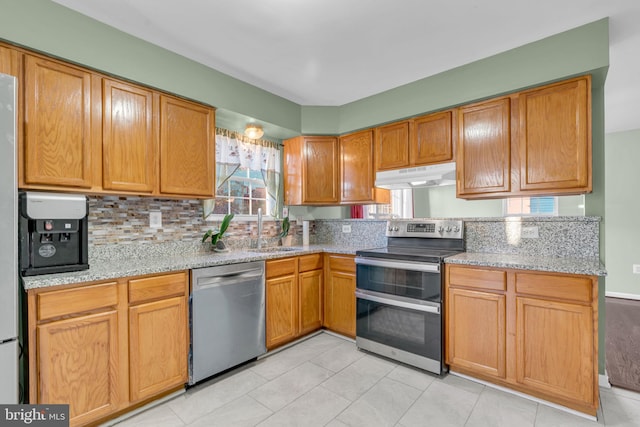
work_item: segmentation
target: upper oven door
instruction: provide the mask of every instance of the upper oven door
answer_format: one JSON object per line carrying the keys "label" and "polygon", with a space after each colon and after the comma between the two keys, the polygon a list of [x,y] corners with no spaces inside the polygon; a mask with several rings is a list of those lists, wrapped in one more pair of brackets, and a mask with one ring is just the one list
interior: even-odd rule
{"label": "upper oven door", "polygon": [[441,294],[442,283],[439,264],[404,261],[389,259],[376,258],[356,257],[357,275],[357,288],[367,290],[440,303],[442,299]]}

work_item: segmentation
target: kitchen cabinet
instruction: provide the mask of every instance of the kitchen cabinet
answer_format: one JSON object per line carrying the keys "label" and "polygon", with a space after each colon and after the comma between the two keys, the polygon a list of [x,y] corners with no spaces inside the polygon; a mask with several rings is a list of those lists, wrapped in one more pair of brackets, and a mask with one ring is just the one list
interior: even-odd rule
{"label": "kitchen cabinet", "polygon": [[20,75],[20,69],[21,53],[20,53],[14,49],[0,45],[0,73],[11,75],[16,77]]}
{"label": "kitchen cabinet", "polygon": [[591,76],[585,76],[512,94],[508,96],[460,107],[458,111],[457,197],[469,199],[520,196],[579,194],[592,192],[591,103]]}
{"label": "kitchen cabinet", "polygon": [[103,110],[102,165],[103,174],[102,187],[107,190],[133,192],[139,194],[150,194],[155,189],[156,139],[157,134],[154,118],[157,114],[157,101],[154,102],[154,92],[148,89],[110,79],[102,78]]}
{"label": "kitchen cabinet", "polygon": [[590,76],[580,78],[541,87],[523,92],[519,96],[519,109],[520,131],[519,135],[520,155],[520,190],[524,192],[550,192],[559,193],[592,192],[591,167],[592,162],[591,141],[591,119]]}
{"label": "kitchen cabinet", "polygon": [[284,177],[284,205],[321,205],[338,204],[340,195],[339,184],[339,157],[338,138],[326,136],[301,136],[284,141],[285,170]]}
{"label": "kitchen cabinet", "polygon": [[355,257],[351,255],[329,254],[325,254],[326,275],[324,297],[324,326],[328,329],[355,339],[356,325],[356,300],[355,296],[356,282],[356,274]]}
{"label": "kitchen cabinet", "polygon": [[266,261],[266,343],[267,349],[272,349],[316,330],[322,326],[322,312],[323,266],[321,253]]}
{"label": "kitchen cabinet", "polygon": [[92,187],[94,182],[92,173],[94,165],[93,128],[96,124],[92,122],[92,79],[96,78],[91,72],[56,61],[30,55],[24,55],[24,140],[21,152],[23,173],[21,183],[25,185],[42,185],[88,189]]}
{"label": "kitchen cabinet", "polygon": [[160,95],[160,194],[183,195],[201,197],[215,197],[215,110],[209,107],[166,95]]}
{"label": "kitchen cabinet", "polygon": [[457,197],[464,197],[468,195],[485,195],[493,193],[502,193],[511,191],[511,99],[506,97],[461,107],[458,111],[458,136],[459,144],[457,156]]}
{"label": "kitchen cabinet", "polygon": [[20,189],[78,192],[96,194],[128,194],[171,197],[210,198],[214,196],[215,156],[215,108],[185,100],[74,65],[21,49],[0,45],[0,70],[18,76],[22,109],[18,113],[18,124],[23,130],[18,142],[19,185]]}
{"label": "kitchen cabinet", "polygon": [[181,386],[187,382],[188,326],[188,278],[185,272],[170,274],[130,280],[129,285],[129,329],[130,399],[132,403],[140,401],[170,389]]}
{"label": "kitchen cabinet", "polygon": [[340,155],[340,183],[341,189],[340,202],[344,204],[357,203],[363,204],[370,203],[390,203],[390,194],[389,190],[374,188],[375,175],[374,162],[373,130],[368,129],[339,137]]}
{"label": "kitchen cabinet", "polygon": [[409,140],[409,135],[410,121],[402,121],[375,128],[375,147],[376,151],[375,155],[376,167],[376,171],[396,169],[410,166],[409,153],[410,155]]}
{"label": "kitchen cabinet", "polygon": [[452,370],[523,392],[594,416],[598,406],[597,278],[589,276],[455,265],[446,265],[446,309],[445,316],[446,361]]}
{"label": "kitchen cabinet", "polygon": [[30,292],[29,299],[30,396],[29,403],[70,404],[70,426],[77,426],[93,422],[118,411],[126,406],[128,400],[126,324],[126,313],[119,309],[120,305],[126,298],[125,285],[114,282],[107,282],[91,286],[38,293]]}
{"label": "kitchen cabinet", "polygon": [[28,342],[30,351],[29,366],[29,403],[70,404],[70,426],[77,426],[96,423],[125,412],[129,408],[183,387],[187,377],[188,331],[188,276],[186,272],[66,286],[53,289],[38,288],[28,291]]}
{"label": "kitchen cabinet", "polygon": [[453,111],[448,111],[440,112],[426,115],[413,119],[412,123],[410,151],[410,162],[411,166],[420,166],[430,164],[446,162],[450,162],[454,160],[454,148],[452,134]]}
{"label": "kitchen cabinet", "polygon": [[446,291],[447,308],[445,314],[447,318],[446,322],[449,326],[446,331],[447,364],[454,366],[460,366],[498,378],[506,378],[506,272],[471,268],[462,269],[452,268],[449,273],[449,285]]}

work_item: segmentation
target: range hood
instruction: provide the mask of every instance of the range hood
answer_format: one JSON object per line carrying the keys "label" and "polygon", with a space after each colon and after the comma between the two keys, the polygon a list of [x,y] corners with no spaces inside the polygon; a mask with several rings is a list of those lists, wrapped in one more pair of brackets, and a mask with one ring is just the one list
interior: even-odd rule
{"label": "range hood", "polygon": [[376,173],[375,182],[375,187],[387,189],[407,189],[453,185],[456,183],[456,166],[455,162],[451,162],[432,165],[378,172]]}

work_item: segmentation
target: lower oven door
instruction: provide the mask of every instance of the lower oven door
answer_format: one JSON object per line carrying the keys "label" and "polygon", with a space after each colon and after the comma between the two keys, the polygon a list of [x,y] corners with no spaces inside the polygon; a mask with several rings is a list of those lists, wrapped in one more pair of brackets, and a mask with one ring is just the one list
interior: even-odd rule
{"label": "lower oven door", "polygon": [[356,343],[358,347],[389,358],[430,371],[439,375],[443,373],[442,321],[440,304],[364,290],[356,289],[357,302]]}

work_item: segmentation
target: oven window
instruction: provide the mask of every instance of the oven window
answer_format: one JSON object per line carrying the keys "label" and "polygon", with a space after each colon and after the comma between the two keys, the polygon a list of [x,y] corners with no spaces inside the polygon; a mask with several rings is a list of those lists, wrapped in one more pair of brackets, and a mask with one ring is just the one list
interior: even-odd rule
{"label": "oven window", "polygon": [[366,265],[357,265],[357,287],[361,289],[369,290],[435,302],[441,302],[441,277],[440,273],[433,273]]}
{"label": "oven window", "polygon": [[442,349],[441,342],[442,332],[441,315],[422,312],[357,298],[357,336],[361,337],[438,361],[442,359]]}

